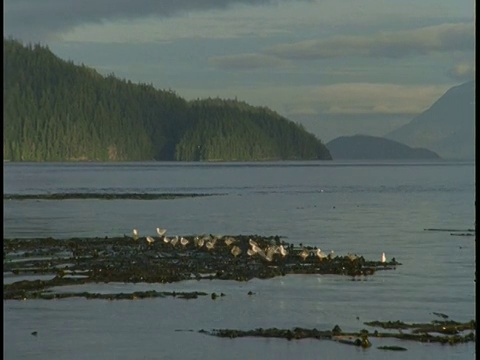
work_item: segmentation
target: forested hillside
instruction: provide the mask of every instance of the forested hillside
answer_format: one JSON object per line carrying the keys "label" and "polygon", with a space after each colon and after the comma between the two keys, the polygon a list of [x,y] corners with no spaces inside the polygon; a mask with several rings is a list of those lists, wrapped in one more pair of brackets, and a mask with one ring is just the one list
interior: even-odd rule
{"label": "forested hillside", "polygon": [[301,159],[327,159],[331,156],[328,151],[315,136],[309,133],[300,126],[284,119],[277,114],[267,108],[253,107],[245,103],[231,100],[209,99],[189,103],[190,118],[194,119],[176,147],[176,160],[221,160],[225,159],[238,160]]}
{"label": "forested hillside", "polygon": [[216,99],[186,101],[172,91],[158,90],[152,86],[119,79],[112,75],[105,77],[90,68],[59,59],[48,48],[38,45],[24,45],[16,40],[4,39],[4,158],[13,161],[126,161],[149,160],[216,161],[240,161],[307,159],[331,159],[329,152],[321,141],[298,125],[264,107],[254,107],[239,101]]}

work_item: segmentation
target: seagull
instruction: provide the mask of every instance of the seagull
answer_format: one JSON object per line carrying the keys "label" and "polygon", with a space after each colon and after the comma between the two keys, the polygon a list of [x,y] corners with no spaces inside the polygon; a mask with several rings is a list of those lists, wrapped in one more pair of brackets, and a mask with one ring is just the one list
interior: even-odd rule
{"label": "seagull", "polygon": [[250,239],[251,250],[250,248],[249,250],[252,254],[257,254],[263,258],[267,260],[268,260],[265,253],[257,244],[257,243]]}
{"label": "seagull", "polygon": [[226,246],[230,246],[231,244],[235,242],[235,239],[231,237],[227,237],[224,241],[225,241]]}
{"label": "seagull", "polygon": [[163,237],[164,244],[165,243],[169,243],[170,241],[170,239],[169,238],[165,236],[166,237]]}
{"label": "seagull", "polygon": [[321,260],[322,260],[328,256],[326,254],[322,252],[320,248],[319,248],[315,251],[315,255]]}
{"label": "seagull", "polygon": [[305,249],[303,249],[303,251],[298,255],[304,260],[309,256],[309,252]]}
{"label": "seagull", "polygon": [[182,236],[180,239],[180,242],[182,246],[186,246],[189,242],[187,239]]}
{"label": "seagull", "polygon": [[204,246],[205,242],[206,241],[202,238],[199,238],[197,242],[197,246],[200,248]]}
{"label": "seagull", "polygon": [[336,256],[334,251],[332,249],[328,255],[328,258],[331,259],[335,258]]}
{"label": "seagull", "polygon": [[149,245],[150,243],[150,245],[154,243],[155,239],[153,237],[149,236],[147,236],[146,239],[148,243]]}
{"label": "seagull", "polygon": [[212,238],[214,239],[208,241],[205,243],[205,247],[209,250],[213,249],[216,243],[216,238]]}
{"label": "seagull", "polygon": [[257,245],[251,244],[251,248],[253,252],[258,253],[263,252],[263,250]]}
{"label": "seagull", "polygon": [[254,241],[250,238],[249,241],[250,247],[251,245],[253,249],[254,246],[258,247],[258,243]]}
{"label": "seagull", "polygon": [[284,245],[279,245],[281,246],[277,247],[277,253],[278,253],[283,257],[287,255],[287,251],[286,250],[283,246]]}
{"label": "seagull", "polygon": [[241,254],[241,249],[237,246],[233,246],[231,252],[234,257],[236,257]]}
{"label": "seagull", "polygon": [[273,256],[276,252],[276,247],[274,246],[270,246],[266,249],[266,253],[265,260],[266,260],[270,262],[273,260]]}
{"label": "seagull", "polygon": [[178,236],[175,236],[170,242],[172,245],[173,246],[175,247],[176,245],[179,241],[179,240]]}
{"label": "seagull", "polygon": [[134,240],[138,240],[139,235],[138,230],[134,228],[133,231],[133,238]]}
{"label": "seagull", "polygon": [[195,246],[198,246],[199,238],[200,237],[196,236],[193,238],[193,242]]}
{"label": "seagull", "polygon": [[383,251],[381,258],[381,262],[384,263],[386,262],[386,256],[384,252]]}
{"label": "seagull", "polygon": [[346,256],[348,257],[350,261],[355,261],[358,257],[357,255],[349,254]]}
{"label": "seagull", "polygon": [[162,229],[157,227],[156,230],[157,234],[161,237],[162,237],[166,234],[167,230],[166,229]]}

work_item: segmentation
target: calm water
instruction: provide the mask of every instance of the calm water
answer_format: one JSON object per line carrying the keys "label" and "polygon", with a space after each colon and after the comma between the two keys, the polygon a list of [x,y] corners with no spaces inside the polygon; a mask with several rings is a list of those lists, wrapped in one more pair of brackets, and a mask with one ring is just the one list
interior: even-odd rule
{"label": "calm water", "polygon": [[[230,281],[196,281],[172,284],[92,284],[78,289],[99,292],[127,292],[139,290],[224,292],[226,296],[213,301],[208,297],[189,301],[178,299],[152,299],[137,301],[113,301],[74,299],[50,301],[4,301],[4,354],[7,359],[300,359],[385,359],[473,359],[476,344],[449,346],[372,339],[373,347],[365,350],[328,341],[305,340],[297,341],[254,338],[222,339],[199,334],[196,330],[226,328],[251,329],[260,327],[332,329],[338,323],[343,330],[357,331],[368,327],[362,322],[377,320],[400,320],[408,322],[428,322],[438,319],[431,312],[441,312],[460,322],[475,319],[475,237],[451,236],[449,232],[427,232],[424,228],[472,229],[475,225],[474,192],[474,163],[402,163],[334,162],[203,164],[153,163],[87,164],[28,164],[4,163],[4,194],[76,192],[123,193],[208,193],[214,196],[168,200],[122,200],[4,201],[4,238],[48,237],[63,238],[130,234],[134,226],[143,235],[155,235],[155,227],[166,227],[170,235],[212,234],[221,235],[255,234],[284,236],[288,242],[309,244],[342,255],[353,252],[371,259],[379,259],[382,252],[404,264],[393,271],[380,272],[371,277],[354,279],[342,276],[293,276],[242,283]],[[398,345],[408,348],[407,352],[385,352],[376,348],[383,345]],[[38,331],[37,338],[30,335],[31,331]]]}

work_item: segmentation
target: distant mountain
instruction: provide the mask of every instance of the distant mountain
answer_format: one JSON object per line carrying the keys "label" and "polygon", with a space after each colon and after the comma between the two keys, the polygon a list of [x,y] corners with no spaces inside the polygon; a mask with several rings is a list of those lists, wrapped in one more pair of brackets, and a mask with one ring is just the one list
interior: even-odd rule
{"label": "distant mountain", "polygon": [[339,159],[369,159],[373,160],[402,159],[440,159],[439,155],[429,150],[422,148],[412,148],[398,142],[379,137],[363,135],[355,135],[353,136],[344,136],[336,138],[326,144],[334,160]]}
{"label": "distant mountain", "polygon": [[428,109],[414,118],[411,122],[385,135],[386,138],[406,144],[413,147],[425,147],[438,153],[442,158],[449,159],[474,159],[475,99],[475,90],[474,81],[471,81],[451,88]]}

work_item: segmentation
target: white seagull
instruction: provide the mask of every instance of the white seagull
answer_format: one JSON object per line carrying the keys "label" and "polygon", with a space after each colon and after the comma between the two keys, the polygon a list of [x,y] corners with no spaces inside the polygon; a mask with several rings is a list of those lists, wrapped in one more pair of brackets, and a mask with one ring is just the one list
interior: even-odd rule
{"label": "white seagull", "polygon": [[381,258],[381,262],[384,263],[386,262],[386,257],[385,252],[383,252]]}
{"label": "white seagull", "polygon": [[226,246],[229,246],[236,241],[235,240],[233,237],[227,237],[224,241]]}
{"label": "white seagull", "polygon": [[326,254],[322,252],[320,248],[318,248],[317,250],[316,248],[315,255],[321,260],[322,260],[328,256]]}
{"label": "white seagull", "polygon": [[176,236],[172,239],[171,238],[170,244],[171,242],[171,245],[175,247],[179,241],[179,237],[177,236]]}
{"label": "white seagull", "polygon": [[287,251],[286,250],[283,246],[284,245],[280,245],[277,249],[278,253],[283,257],[287,255]]}
{"label": "white seagull", "polygon": [[238,246],[233,246],[231,252],[234,257],[236,257],[241,254],[242,251],[241,250]]}
{"label": "white seagull", "polygon": [[216,242],[216,238],[214,238],[210,240],[205,243],[205,247],[209,250],[212,250],[215,246]]}
{"label": "white seagull", "polygon": [[264,251],[260,248],[256,242],[250,239],[249,242],[251,248],[249,249],[250,253],[254,254],[258,254],[261,257],[268,260]]}
{"label": "white seagull", "polygon": [[157,234],[161,237],[162,237],[166,234],[167,230],[166,229],[162,229],[157,227],[156,230]]}
{"label": "white seagull", "polygon": [[204,238],[199,238],[197,242],[197,246],[200,248],[204,246],[205,242]]}
{"label": "white seagull", "polygon": [[134,240],[138,240],[139,235],[138,230],[134,228],[133,231],[133,238]]}
{"label": "white seagull", "polygon": [[346,256],[350,259],[349,260],[353,262],[354,261],[358,259],[358,256],[353,254],[349,254]]}
{"label": "white seagull", "polygon": [[303,249],[303,251],[298,255],[304,260],[309,256],[309,252],[305,249]]}
{"label": "white seagull", "polygon": [[249,241],[249,245],[252,246],[252,249],[254,246],[258,247],[258,243],[253,240],[250,238]]}
{"label": "white seagull", "polygon": [[155,240],[153,237],[149,236],[147,236],[146,239],[148,243],[149,244],[151,245],[152,244],[156,241]]}
{"label": "white seagull", "polygon": [[251,249],[248,249],[247,251],[247,255],[250,256],[252,256],[256,254],[256,252]]}
{"label": "white seagull", "polygon": [[270,263],[273,259],[273,256],[276,252],[276,246],[268,246],[266,250],[265,260],[269,261]]}

